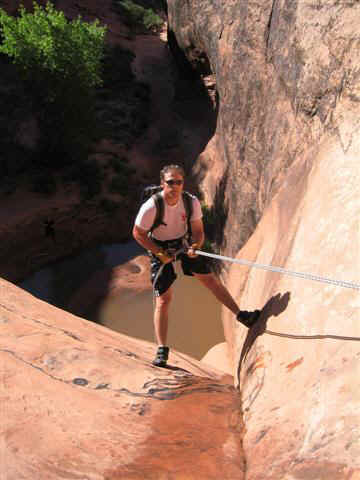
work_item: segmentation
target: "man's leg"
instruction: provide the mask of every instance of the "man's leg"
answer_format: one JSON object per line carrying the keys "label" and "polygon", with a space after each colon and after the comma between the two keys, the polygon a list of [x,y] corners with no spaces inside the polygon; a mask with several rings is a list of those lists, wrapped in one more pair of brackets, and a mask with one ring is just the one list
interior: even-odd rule
{"label": "man's leg", "polygon": [[214,294],[217,299],[231,311],[236,315],[239,311],[239,308],[235,301],[226,288],[221,282],[217,276],[212,273],[204,274],[193,273],[194,276],[206,287]]}
{"label": "man's leg", "polygon": [[172,290],[170,287],[166,292],[159,296],[155,297],[154,325],[155,335],[156,340],[157,344],[165,346],[167,341],[168,325],[168,313],[169,307],[172,297]]}
{"label": "man's leg", "polygon": [[[153,321],[154,323],[155,338],[158,345],[156,356],[152,364],[159,367],[165,367],[168,359],[169,352],[169,348],[166,344],[167,340],[168,326],[168,313],[172,295],[172,291],[171,286],[176,278],[176,275],[172,264],[166,264],[165,266],[154,256],[150,254],[151,262],[151,280],[154,286],[155,299],[155,305]],[[156,278],[161,267],[162,269],[161,274]],[[156,281],[155,286],[154,284],[155,279]]]}
{"label": "man's leg", "polygon": [[167,363],[169,352],[169,348],[170,347],[166,346],[168,327],[168,311],[170,303],[172,296],[172,291],[170,287],[166,292],[156,298],[155,308],[154,315],[154,326],[156,339],[158,346],[156,356],[152,363],[155,366],[161,367],[165,367]]}
{"label": "man's leg", "polygon": [[240,310],[238,306],[229,292],[217,276],[212,273],[204,274],[199,274],[194,272],[193,274],[203,285],[209,289],[220,302],[236,315],[236,319],[247,327],[249,328],[254,325],[259,318],[261,311],[259,310],[249,311],[243,310],[245,311]]}

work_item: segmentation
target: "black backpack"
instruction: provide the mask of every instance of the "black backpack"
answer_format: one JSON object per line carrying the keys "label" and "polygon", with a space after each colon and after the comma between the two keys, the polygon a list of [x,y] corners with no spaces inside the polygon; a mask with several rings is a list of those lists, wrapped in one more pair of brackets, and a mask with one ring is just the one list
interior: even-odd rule
{"label": "black backpack", "polygon": [[[155,229],[161,225],[166,225],[163,220],[164,214],[164,201],[162,195],[161,196],[162,187],[157,185],[150,185],[143,190],[142,198],[140,203],[143,203],[151,197],[153,197],[156,208],[156,213],[155,218],[153,224],[150,229],[150,234]],[[182,196],[185,210],[187,218],[187,230],[189,235],[191,235],[191,224],[190,220],[193,212],[193,205],[192,198],[191,194],[186,191],[182,191]]]}

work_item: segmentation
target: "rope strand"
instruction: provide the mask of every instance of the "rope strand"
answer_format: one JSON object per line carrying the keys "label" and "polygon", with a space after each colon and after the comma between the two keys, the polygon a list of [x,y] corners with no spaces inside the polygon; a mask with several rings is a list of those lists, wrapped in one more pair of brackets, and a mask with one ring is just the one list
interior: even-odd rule
{"label": "rope strand", "polygon": [[320,282],[357,290],[360,290],[360,284],[340,280],[332,279],[328,278],[307,273],[298,272],[284,269],[284,268],[268,265],[251,262],[247,260],[233,258],[224,256],[201,251],[202,250],[195,250],[196,254],[205,256],[224,261],[228,261],[234,263],[261,269],[278,273],[308,280],[316,281]]}
{"label": "rope strand", "polygon": [[360,337],[348,336],[343,336],[328,334],[303,335],[289,334],[271,331],[272,330],[265,330],[264,333],[275,336],[286,338],[301,339],[305,340],[320,339],[332,339],[339,340],[356,341],[360,341]]}

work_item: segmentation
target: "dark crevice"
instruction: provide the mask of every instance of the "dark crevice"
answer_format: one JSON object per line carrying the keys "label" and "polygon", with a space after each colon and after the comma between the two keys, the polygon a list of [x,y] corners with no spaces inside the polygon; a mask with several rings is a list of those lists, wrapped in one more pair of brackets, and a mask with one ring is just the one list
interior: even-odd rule
{"label": "dark crevice", "polygon": [[267,60],[269,60],[268,55],[268,51],[270,46],[270,42],[271,30],[274,13],[275,8],[277,0],[273,0],[272,3],[271,9],[268,22],[267,27],[265,31],[265,38],[266,52],[266,56]]}

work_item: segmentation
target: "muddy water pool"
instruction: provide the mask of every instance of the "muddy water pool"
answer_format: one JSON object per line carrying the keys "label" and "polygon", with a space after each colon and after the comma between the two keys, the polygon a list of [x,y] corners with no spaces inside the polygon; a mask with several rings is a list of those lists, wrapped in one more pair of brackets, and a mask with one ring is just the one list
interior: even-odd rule
{"label": "muddy water pool", "polygon": [[[208,290],[195,279],[183,275],[179,265],[177,269],[178,278],[174,285],[174,295],[170,310],[168,342],[170,346],[197,359],[201,359],[209,349],[216,344],[224,341],[223,329],[221,319],[221,306]],[[93,273],[104,268],[113,267],[125,263],[132,258],[145,252],[134,242],[109,245],[85,251],[78,256],[61,261],[47,267],[37,272],[22,282],[19,286],[45,301],[66,310],[70,298]],[[152,290],[137,294],[129,293],[118,297],[114,296],[105,298],[91,311],[86,314],[86,318],[99,323],[118,332],[134,337],[153,342],[154,336],[152,317],[153,311]]]}

